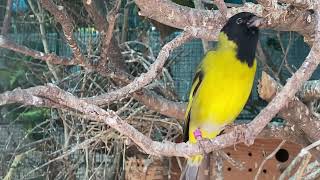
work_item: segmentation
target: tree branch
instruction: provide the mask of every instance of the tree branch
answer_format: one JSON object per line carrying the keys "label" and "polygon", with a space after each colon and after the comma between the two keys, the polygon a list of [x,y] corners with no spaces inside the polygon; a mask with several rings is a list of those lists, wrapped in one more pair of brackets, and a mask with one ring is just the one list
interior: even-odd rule
{"label": "tree branch", "polygon": [[186,103],[178,102],[171,101],[158,95],[151,91],[144,89],[139,92],[134,93],[133,96],[136,100],[143,104],[151,110],[158,112],[169,117],[173,117],[178,119],[180,120],[184,120],[184,116],[186,108]]}
{"label": "tree branch", "polygon": [[[17,89],[0,94],[0,105],[16,103],[19,103],[41,107],[48,107],[74,111],[81,114],[81,117],[105,123],[118,131],[122,134],[128,137],[147,153],[154,155],[177,156],[185,157],[201,153],[204,151],[198,145],[183,143],[159,142],[153,141],[148,137],[144,135],[126,122],[120,119],[113,110],[105,110],[95,105],[90,104],[85,101],[78,98],[69,93],[62,90],[51,84],[46,85],[48,86],[39,86],[26,89]],[[203,142],[204,148],[211,151],[221,149],[225,147],[233,145],[234,141],[230,142],[230,138],[236,140],[236,143],[243,142],[244,136],[234,131],[220,136],[215,139]],[[297,140],[290,128],[268,127],[263,131],[262,135],[266,138],[275,138],[288,139],[292,141]]]}
{"label": "tree branch", "polygon": [[[319,119],[311,113],[307,106],[300,101],[297,97],[293,97],[287,104],[284,108],[280,110],[279,115],[282,118],[295,125],[296,125],[295,129],[298,131],[300,128],[307,136],[309,141],[312,142],[316,141],[316,140],[320,139],[320,135],[319,128],[320,128]],[[258,91],[261,98],[267,101],[271,101],[274,96],[281,90],[281,87],[277,82],[264,72],[263,71]]]}
{"label": "tree branch", "polygon": [[6,11],[4,19],[2,25],[1,31],[1,35],[6,36],[6,35],[8,32],[10,27],[11,15],[11,10],[13,2],[12,0],[7,0],[6,9]]}
{"label": "tree branch", "polygon": [[220,12],[224,18],[224,20],[227,20],[227,7],[224,1],[225,0],[213,0],[214,3],[218,8]]}
{"label": "tree branch", "polygon": [[[144,89],[140,91],[133,94],[134,98],[136,99],[148,107],[149,109],[154,110],[162,114],[179,119],[183,119],[186,105],[185,103],[176,102],[168,100],[159,96],[147,89]],[[23,54],[52,64],[69,65],[80,65],[73,59],[63,58],[56,55],[52,53],[51,54],[47,54],[27,48],[27,47],[17,44],[11,41],[0,35],[0,47],[15,51]],[[132,82],[132,77],[128,74],[122,71],[115,70],[114,72],[110,72],[110,70],[98,67],[97,70],[102,76],[106,77],[110,77],[115,80],[125,84]],[[92,98],[88,98],[88,102],[98,105],[104,105],[109,103],[112,101],[107,101],[99,96]],[[89,68],[88,66],[85,67]]]}
{"label": "tree branch", "polygon": [[164,46],[159,53],[158,57],[155,61],[150,67],[149,71],[140,75],[140,77],[135,78],[132,82],[125,86],[117,90],[113,91],[109,93],[87,99],[88,101],[93,102],[98,105],[104,105],[108,103],[117,99],[125,97],[138,90],[139,90],[148,84],[153,80],[154,80],[161,70],[162,69],[165,62],[169,56],[171,51],[182,44],[183,43],[190,39],[193,33],[189,31],[185,31],[177,37],[170,42],[165,45]]}
{"label": "tree branch", "polygon": [[[181,29],[188,27],[197,27],[196,37],[208,40],[216,40],[219,32],[225,22],[219,11],[200,10],[178,5],[168,0],[134,0],[140,9],[140,15],[145,16],[166,25]],[[281,31],[295,31],[303,35],[308,43],[312,44],[315,25],[315,19],[311,11],[306,10],[294,9],[287,6],[282,6],[280,5],[270,11],[260,4],[246,3],[242,7],[228,8],[227,11],[227,16],[228,18],[237,13],[245,11],[250,12],[262,17],[267,18],[263,25],[264,28],[270,28]]]}
{"label": "tree branch", "polygon": [[33,58],[48,62],[49,63],[53,64],[70,65],[76,65],[75,59],[62,58],[52,53],[50,54],[46,54],[42,52],[37,51],[15,43],[16,42],[11,41],[4,37],[5,36],[0,35],[0,46],[1,48],[5,48],[16,52],[21,53],[25,55],[33,57]]}
{"label": "tree branch", "polygon": [[81,52],[80,48],[78,46],[76,41],[73,36],[73,32],[74,28],[73,20],[68,15],[64,8],[61,6],[58,7],[58,6],[54,4],[51,0],[40,0],[40,2],[44,9],[48,10],[54,17],[56,21],[57,22],[61,25],[65,36],[67,41],[71,48],[76,60],[77,63],[78,61],[78,64],[86,64],[85,58]]}
{"label": "tree branch", "polygon": [[84,6],[90,17],[93,21],[97,29],[101,32],[104,30],[107,25],[107,22],[105,18],[99,14],[99,13],[94,2],[95,1],[89,0],[83,0],[83,2]]}
{"label": "tree branch", "polygon": [[[317,41],[314,42],[313,46],[306,59],[299,69],[292,76],[287,82],[280,92],[273,98],[266,108],[263,109],[253,121],[249,123],[248,128],[246,132],[248,137],[255,137],[280,110],[293,98],[296,93],[304,83],[305,81],[309,79],[317,67],[319,63],[320,55],[320,40],[319,42],[320,34],[320,21],[317,21],[316,36]],[[320,19],[320,5],[318,5],[316,11],[317,19]]]}
{"label": "tree branch", "polygon": [[320,99],[320,81],[318,80],[315,80],[311,81],[307,81],[303,86],[301,90],[299,91],[297,95],[304,101],[309,101],[317,99]]}
{"label": "tree branch", "polygon": [[310,0],[279,0],[279,2],[280,2],[292,5],[293,6],[294,6],[307,9],[314,9],[314,2],[316,1]]}
{"label": "tree branch", "polygon": [[121,0],[116,0],[114,7],[108,14],[107,17],[108,23],[108,27],[105,33],[105,28],[102,32],[102,35],[103,39],[101,49],[101,60],[104,64],[106,67],[108,63],[108,52],[110,44],[111,38],[112,40],[113,32],[116,20],[118,16],[118,12],[121,4]]}

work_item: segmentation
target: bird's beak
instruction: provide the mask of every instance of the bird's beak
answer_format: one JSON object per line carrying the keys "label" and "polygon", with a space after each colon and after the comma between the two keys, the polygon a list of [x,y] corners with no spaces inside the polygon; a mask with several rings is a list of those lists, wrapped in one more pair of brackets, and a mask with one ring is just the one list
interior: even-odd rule
{"label": "bird's beak", "polygon": [[263,22],[263,18],[257,16],[253,16],[248,22],[248,24],[247,22],[248,27],[260,27],[261,26]]}

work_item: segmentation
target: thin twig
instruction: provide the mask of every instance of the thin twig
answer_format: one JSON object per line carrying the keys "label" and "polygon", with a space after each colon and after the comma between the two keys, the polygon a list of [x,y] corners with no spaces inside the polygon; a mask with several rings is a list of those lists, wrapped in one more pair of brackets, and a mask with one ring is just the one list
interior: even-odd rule
{"label": "thin twig", "polygon": [[310,163],[309,164],[305,171],[305,175],[310,174],[319,169],[320,169],[319,167],[320,165],[318,161],[316,160]]}
{"label": "thin twig", "polygon": [[311,149],[316,147],[320,145],[320,140],[317,141],[302,149],[301,150],[300,152],[294,159],[282,174],[280,175],[279,180],[283,180],[290,175],[291,172],[297,165],[301,160],[302,159],[306,156],[310,156],[307,154],[310,154],[309,150],[311,150]]}
{"label": "thin twig", "polygon": [[288,177],[290,175],[293,170],[298,164],[301,160],[302,158],[303,160],[304,154],[303,156],[299,155],[298,154],[290,164],[281,175],[280,174],[279,180],[285,180],[287,176]]}
{"label": "thin twig", "polygon": [[306,169],[309,162],[312,156],[310,153],[307,153],[306,156],[304,156],[300,166],[297,171],[295,175],[294,174],[294,179],[297,180],[301,180],[305,170]]}
{"label": "thin twig", "polygon": [[315,171],[311,173],[304,177],[304,180],[313,180],[319,177],[320,175],[320,168],[316,168],[318,169],[315,169]]}
{"label": "thin twig", "polygon": [[21,53],[28,56],[34,57],[34,58],[54,64],[69,65],[76,65],[75,59],[61,58],[56,55],[52,53],[51,54],[47,54],[31,49],[30,49],[25,46],[20,45],[12,41],[1,35],[0,36],[0,47],[8,49],[16,52]]}
{"label": "thin twig", "polygon": [[264,165],[267,161],[268,160],[272,158],[279,150],[286,142],[286,140],[283,140],[272,153],[271,153],[265,158],[264,159],[260,165],[256,174],[254,178],[254,180],[258,180],[258,178],[261,172]]}
{"label": "thin twig", "polygon": [[[47,38],[46,40],[46,32],[44,24],[45,17],[44,12],[41,7],[38,1],[37,0],[38,8],[38,13],[36,10],[32,0],[28,0],[28,3],[32,11],[35,15],[39,23],[40,29],[41,38],[44,50],[44,51],[46,54],[50,54]],[[46,61],[46,63],[50,72],[51,72],[54,77],[56,81],[59,81],[59,78],[56,71],[55,70],[53,65],[48,61]]]}
{"label": "thin twig", "polygon": [[108,23],[108,27],[107,31],[102,33],[103,38],[101,50],[101,59],[105,65],[108,63],[108,59],[107,57],[110,44],[113,34],[114,27],[118,16],[118,12],[121,4],[121,0],[116,0],[114,7],[108,14],[107,17]]}
{"label": "thin twig", "polygon": [[52,163],[58,160],[60,160],[68,156],[78,150],[84,149],[88,147],[89,144],[95,141],[100,137],[104,135],[105,135],[105,133],[101,133],[97,135],[96,136],[86,140],[80,143],[75,145],[75,146],[64,152],[62,155],[50,160],[43,164],[37,167],[30,171],[26,174],[23,176],[26,177],[34,172],[35,172],[46,166],[47,166]]}
{"label": "thin twig", "polygon": [[216,180],[223,180],[223,159],[220,155],[220,152],[217,152],[213,154],[214,158],[212,158],[216,161],[213,161],[215,173],[214,176]]}
{"label": "thin twig", "polygon": [[155,79],[158,74],[159,74],[165,63],[170,54],[171,51],[190,39],[192,35],[189,31],[184,31],[186,32],[183,32],[177,37],[165,45],[164,46],[159,53],[158,57],[155,61],[150,67],[149,71],[146,73],[141,74],[140,77],[135,78],[132,82],[125,86],[119,89],[106,94],[105,94],[91,98],[88,99],[88,101],[95,101],[95,104],[102,105],[104,105],[112,101],[116,100],[120,98],[125,97],[134,92],[142,88],[148,84],[153,80]]}

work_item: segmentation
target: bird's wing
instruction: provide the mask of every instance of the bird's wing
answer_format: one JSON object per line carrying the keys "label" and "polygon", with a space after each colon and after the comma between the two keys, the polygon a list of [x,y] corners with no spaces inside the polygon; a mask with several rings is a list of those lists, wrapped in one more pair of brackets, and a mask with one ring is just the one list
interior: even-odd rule
{"label": "bird's wing", "polygon": [[190,118],[191,108],[194,96],[196,95],[197,91],[200,86],[204,76],[204,74],[202,70],[201,65],[200,65],[195,75],[193,80],[191,89],[189,97],[189,100],[187,108],[185,115],[185,123],[184,130],[183,141],[186,142],[189,140],[189,128]]}

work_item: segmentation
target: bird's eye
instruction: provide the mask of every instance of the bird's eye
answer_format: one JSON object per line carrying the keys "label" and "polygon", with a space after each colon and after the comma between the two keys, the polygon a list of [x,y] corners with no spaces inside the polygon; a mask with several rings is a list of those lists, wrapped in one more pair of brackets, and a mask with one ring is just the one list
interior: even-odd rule
{"label": "bird's eye", "polygon": [[243,23],[243,20],[240,18],[239,17],[236,21],[237,24],[239,24]]}

